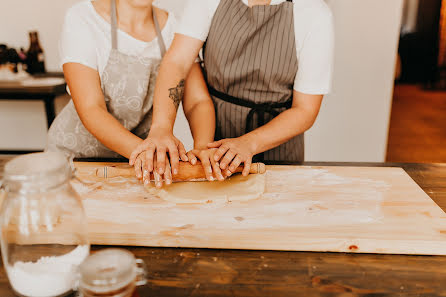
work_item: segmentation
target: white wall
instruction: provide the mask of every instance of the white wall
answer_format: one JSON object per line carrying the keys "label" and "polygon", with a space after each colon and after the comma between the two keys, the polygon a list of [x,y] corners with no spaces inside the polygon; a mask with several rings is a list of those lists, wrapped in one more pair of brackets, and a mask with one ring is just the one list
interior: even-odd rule
{"label": "white wall", "polygon": [[[335,74],[333,93],[326,97],[320,115],[316,124],[306,136],[306,152],[307,160],[346,161],[384,161],[392,93],[395,58],[402,7],[402,0],[327,0],[335,14],[336,36]],[[28,46],[27,31],[34,28],[40,31],[42,45],[46,52],[47,69],[52,70],[59,70],[58,65],[57,43],[65,10],[78,0],[1,0],[0,19],[0,42],[5,42],[13,46]],[[16,127],[21,124],[31,127],[38,127],[28,133],[23,139],[32,134],[39,135],[40,139],[46,138],[41,127],[45,122],[41,120],[29,119],[26,115],[27,109],[21,116],[19,112],[25,109],[23,103],[15,103],[17,111],[14,116],[10,115],[8,120],[4,120],[5,112],[0,113],[3,122],[12,122],[15,118],[15,123],[8,127]],[[175,128],[176,135],[190,148],[191,140],[184,116],[180,116]],[[179,15],[185,0],[158,0],[161,6],[172,9]],[[30,145],[23,141],[5,139],[5,129],[2,124],[0,128],[0,150],[14,142],[26,147]],[[6,111],[0,100],[0,111]],[[44,116],[37,107],[36,112]]]}
{"label": "white wall", "polygon": [[329,4],[335,16],[336,48],[335,53],[335,67],[333,87],[333,93],[325,97],[319,117],[315,125],[306,136],[306,159],[317,161],[384,161],[386,152],[389,120],[393,90],[393,81],[402,8],[402,0],[329,0]]}

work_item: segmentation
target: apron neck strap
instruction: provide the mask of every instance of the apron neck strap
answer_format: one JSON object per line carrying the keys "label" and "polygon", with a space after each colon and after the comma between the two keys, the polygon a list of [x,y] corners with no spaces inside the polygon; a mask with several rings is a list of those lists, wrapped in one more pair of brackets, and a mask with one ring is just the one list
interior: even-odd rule
{"label": "apron neck strap", "polygon": [[156,33],[158,38],[158,42],[160,49],[162,58],[165,55],[166,51],[166,47],[164,41],[159,23],[155,12],[155,9],[152,5],[152,10],[153,18],[155,26]]}
{"label": "apron neck strap", "polygon": [[[116,0],[111,0],[111,31],[112,49],[117,49],[117,13]],[[162,58],[164,56],[166,52],[166,48],[157,16],[156,15],[154,7],[152,7],[152,14],[155,26],[158,42],[160,49]]]}
{"label": "apron neck strap", "polygon": [[116,5],[116,0],[111,0],[111,35],[112,45],[112,49],[117,49],[117,15],[116,10],[117,12]]}

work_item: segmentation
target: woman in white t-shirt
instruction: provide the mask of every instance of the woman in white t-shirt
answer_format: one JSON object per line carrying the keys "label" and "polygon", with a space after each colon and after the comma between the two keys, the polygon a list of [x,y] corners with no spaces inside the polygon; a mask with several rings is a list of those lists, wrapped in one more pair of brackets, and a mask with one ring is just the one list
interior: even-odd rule
{"label": "woman in white t-shirt", "polygon": [[[76,157],[114,157],[121,155],[128,158],[133,150],[146,138],[152,123],[152,110],[155,82],[162,57],[173,40],[176,23],[174,16],[152,5],[153,0],[97,0],[80,2],[69,9],[66,15],[60,45],[60,50],[64,72],[72,99],[55,120],[49,131],[47,149],[51,151],[61,151]],[[206,119],[210,122],[214,121],[213,106],[199,65],[195,63],[189,74],[186,85],[183,106],[194,136],[195,143],[206,143],[213,140],[213,133],[192,119]],[[174,138],[174,148],[170,147],[171,153],[177,161],[172,164],[172,170],[177,171],[179,154],[186,161],[187,157],[183,145]],[[135,169],[139,178],[141,176],[142,160],[138,159]]]}
{"label": "woman in white t-shirt", "polygon": [[[203,165],[220,180],[232,174],[239,165],[244,163],[244,175],[248,174],[252,159],[272,163],[302,162],[304,158],[304,144],[303,133],[312,126],[318,114],[324,94],[329,93],[332,71],[333,49],[334,40],[332,15],[324,0],[189,0],[178,32],[169,51],[163,60],[155,92],[155,108],[154,121],[159,129],[151,131],[149,137],[132,154],[130,164],[144,150],[150,159],[155,150],[164,150],[167,137],[160,138],[159,133],[172,125],[163,120],[166,114],[172,120],[176,111],[174,98],[168,90],[181,84],[203,45],[204,69],[216,111],[216,142],[208,144],[209,150],[189,152],[189,159],[211,159]],[[156,165],[161,173],[165,164],[160,163]]]}

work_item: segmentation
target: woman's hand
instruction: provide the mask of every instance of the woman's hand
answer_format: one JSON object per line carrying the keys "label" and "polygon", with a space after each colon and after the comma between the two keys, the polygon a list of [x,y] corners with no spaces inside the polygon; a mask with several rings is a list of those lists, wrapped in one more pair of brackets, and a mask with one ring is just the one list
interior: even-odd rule
{"label": "woman's hand", "polygon": [[[136,158],[134,166],[135,172],[137,178],[143,181],[145,185],[149,185],[152,176],[151,173],[144,169],[143,168],[143,164],[145,164],[145,156],[144,152]],[[156,170],[152,171],[154,183],[156,187],[161,188],[164,181],[169,186],[172,182],[171,168],[169,160],[167,160],[163,175],[160,175]]]}
{"label": "woman's hand", "polygon": [[208,144],[208,148],[218,148],[214,155],[214,161],[220,162],[220,167],[223,171],[226,176],[229,176],[234,173],[240,164],[244,162],[244,168],[242,172],[243,176],[249,175],[252,159],[255,154],[255,146],[253,141],[248,134],[237,138],[225,139]]}
{"label": "woman's hand", "polygon": [[217,150],[216,148],[211,149],[205,149],[201,150],[195,149],[187,153],[187,156],[191,164],[194,165],[197,163],[197,159],[200,160],[206,174],[206,178],[210,181],[214,181],[216,177],[219,181],[223,181],[225,179],[221,171],[219,162],[215,161],[214,155]]}
{"label": "woman's hand", "polygon": [[[147,185],[147,180],[150,179],[150,173],[155,172],[161,176],[164,176],[164,180],[169,184],[172,180],[172,171],[174,175],[178,174],[180,156],[183,161],[188,161],[185,149],[182,143],[169,131],[152,128],[149,135],[132,153],[129,159],[129,164],[135,167],[135,171],[138,178],[142,178]],[[164,183],[162,178],[159,183],[155,183],[158,188]],[[135,163],[138,159],[141,165]],[[169,154],[170,162],[167,156],[167,152]],[[172,167],[170,170],[170,164]]]}

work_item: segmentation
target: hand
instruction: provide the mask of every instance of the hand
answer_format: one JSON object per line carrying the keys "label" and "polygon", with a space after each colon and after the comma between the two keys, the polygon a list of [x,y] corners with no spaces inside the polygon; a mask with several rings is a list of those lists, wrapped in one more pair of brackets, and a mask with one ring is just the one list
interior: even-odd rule
{"label": "hand", "polygon": [[[170,159],[170,164],[174,175],[178,174],[179,166],[179,156],[184,161],[188,161],[187,155],[183,145],[177,138],[173,136],[172,132],[161,129],[156,129],[152,127],[151,132],[147,138],[133,151],[129,159],[129,164],[134,166],[137,159],[141,154],[141,166],[135,166],[136,175],[139,178],[147,176],[150,177],[150,173],[155,171],[160,175],[164,175],[166,170],[169,169],[170,177],[172,176],[170,166],[166,166],[169,162],[167,155],[168,152]],[[169,175],[164,177],[168,180]]]}
{"label": "hand", "polygon": [[201,150],[195,149],[187,153],[187,156],[191,164],[194,165],[197,163],[197,159],[200,160],[205,172],[206,178],[210,181],[214,181],[216,177],[220,181],[222,181],[226,178],[224,178],[220,168],[220,164],[214,159],[214,153],[218,150],[214,148],[212,149],[205,149]]}
{"label": "hand", "polygon": [[242,172],[243,176],[249,175],[250,169],[252,162],[252,158],[255,153],[254,142],[250,138],[245,135],[237,138],[225,139],[208,144],[208,148],[219,148],[214,154],[214,159],[216,162],[220,161],[220,168],[227,177],[234,173],[240,164],[244,162],[244,168]]}
{"label": "hand", "polygon": [[[146,159],[146,154],[140,154],[137,158],[134,165],[135,173],[138,178],[143,181],[144,185],[149,185],[151,178],[151,173],[141,167],[146,162],[145,157]],[[156,187],[161,188],[164,181],[169,186],[172,182],[171,168],[169,160],[167,160],[166,165],[163,176],[159,174],[156,170],[153,173],[153,179]]]}

